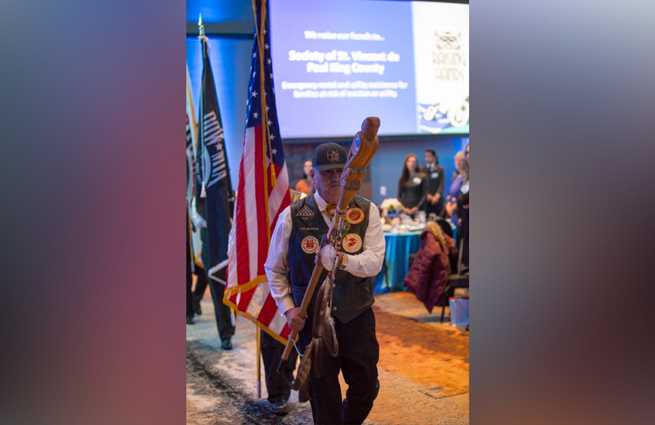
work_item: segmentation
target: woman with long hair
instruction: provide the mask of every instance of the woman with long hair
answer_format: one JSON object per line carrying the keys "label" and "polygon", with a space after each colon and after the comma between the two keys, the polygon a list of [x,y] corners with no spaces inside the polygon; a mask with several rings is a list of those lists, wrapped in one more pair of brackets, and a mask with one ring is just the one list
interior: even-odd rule
{"label": "woman with long hair", "polygon": [[413,154],[409,154],[405,159],[401,175],[398,185],[398,198],[403,206],[403,211],[407,214],[412,216],[419,210],[425,210],[425,206],[428,193],[428,183],[425,174],[420,171],[417,157]]}

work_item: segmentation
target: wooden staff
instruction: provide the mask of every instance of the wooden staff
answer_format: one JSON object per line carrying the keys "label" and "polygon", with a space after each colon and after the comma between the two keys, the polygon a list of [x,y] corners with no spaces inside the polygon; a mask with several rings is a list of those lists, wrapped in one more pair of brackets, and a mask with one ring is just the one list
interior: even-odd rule
{"label": "wooden staff", "polygon": [[[344,215],[350,203],[361,186],[361,180],[365,177],[366,169],[377,150],[379,142],[377,137],[380,121],[378,117],[368,117],[363,122],[361,128],[353,140],[341,178],[340,195],[333,222],[328,232],[328,241],[333,234],[340,229]],[[310,303],[319,278],[324,268],[321,261],[317,261],[298,313],[300,317],[306,318],[307,309]],[[277,369],[281,373],[285,367],[298,332],[292,330]]]}

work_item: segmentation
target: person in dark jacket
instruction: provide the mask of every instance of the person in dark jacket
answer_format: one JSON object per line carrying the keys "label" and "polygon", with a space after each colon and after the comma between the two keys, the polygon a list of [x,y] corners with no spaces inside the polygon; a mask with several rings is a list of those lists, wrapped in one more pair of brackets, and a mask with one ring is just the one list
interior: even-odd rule
{"label": "person in dark jacket", "polygon": [[467,178],[460,191],[461,193],[457,201],[458,220],[461,228],[460,249],[460,266],[458,272],[461,272],[463,268],[469,268],[469,187],[469,145],[467,145],[465,152],[467,163]]}
{"label": "person in dark jacket", "polygon": [[415,154],[410,154],[406,157],[398,186],[398,199],[403,206],[403,211],[412,217],[418,210],[425,210],[425,206],[427,201],[428,191],[428,183],[426,175],[419,170],[418,160]]}
{"label": "person in dark jacket", "polygon": [[425,208],[426,214],[434,213],[438,216],[443,217],[445,209],[445,202],[443,197],[444,181],[444,170],[439,164],[438,157],[433,149],[427,149],[425,152],[425,156],[426,166],[421,167],[420,171],[427,176],[428,186],[428,193]]}
{"label": "person in dark jacket", "polygon": [[437,222],[428,222],[426,228],[420,236],[422,242],[410,269],[403,282],[403,286],[416,295],[417,299],[423,303],[430,314],[433,310],[448,283],[448,279],[451,269],[449,257],[454,249],[454,240],[443,233]]}
{"label": "person in dark jacket", "polygon": [[191,244],[189,234],[189,229],[188,222],[189,224],[188,210],[187,212],[187,226],[186,249],[186,317],[186,324],[191,325],[195,323],[194,316],[192,284],[191,250],[190,246]]}

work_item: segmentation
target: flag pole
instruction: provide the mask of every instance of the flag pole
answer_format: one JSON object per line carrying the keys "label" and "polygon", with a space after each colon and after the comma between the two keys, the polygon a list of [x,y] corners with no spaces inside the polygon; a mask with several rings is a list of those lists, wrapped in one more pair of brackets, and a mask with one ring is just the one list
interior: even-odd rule
{"label": "flag pole", "polygon": [[257,335],[256,333],[257,348],[256,352],[257,364],[257,380],[256,397],[257,399],[261,398],[261,363],[260,358],[261,330],[256,325],[256,329]]}
{"label": "flag pole", "polygon": [[[257,40],[258,47],[258,52],[260,55],[260,85],[262,108],[262,126],[266,126],[265,91],[263,76],[263,72],[262,41],[260,38],[261,28],[258,28],[257,9],[255,0],[253,0],[253,8],[255,27],[255,36]],[[260,359],[261,347],[261,331],[258,325],[256,327],[256,357],[257,361],[256,374],[256,397],[257,399],[261,398],[261,363]],[[263,154],[264,164],[264,169],[266,169],[266,156]],[[268,239],[270,242],[270,229],[267,225]],[[266,197],[266,209],[268,212],[268,200]],[[264,136],[264,139],[267,135],[267,131]]]}
{"label": "flag pole", "polygon": [[[199,15],[199,20],[198,24],[199,28],[199,38],[201,41],[201,46],[203,58],[204,60],[205,54],[205,47],[203,39],[205,36],[205,30],[202,21],[201,12]],[[206,198],[206,184],[204,174],[204,168],[200,171],[202,171],[202,181],[200,197],[202,198]],[[203,115],[206,112],[202,108],[202,101],[200,101],[200,108]],[[199,154],[197,157],[201,156]],[[209,268],[208,266],[207,272]]]}

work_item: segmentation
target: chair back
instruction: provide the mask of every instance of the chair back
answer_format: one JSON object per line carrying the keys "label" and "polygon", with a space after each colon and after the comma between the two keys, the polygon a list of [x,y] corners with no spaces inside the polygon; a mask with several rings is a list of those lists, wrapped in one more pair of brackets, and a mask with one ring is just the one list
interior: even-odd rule
{"label": "chair back", "polygon": [[452,228],[448,222],[444,219],[440,217],[438,217],[436,221],[436,222],[439,226],[444,234],[448,235],[451,238],[453,238],[453,232]]}

